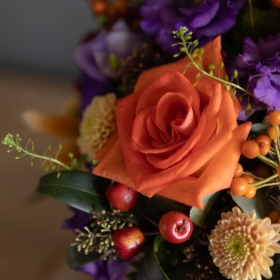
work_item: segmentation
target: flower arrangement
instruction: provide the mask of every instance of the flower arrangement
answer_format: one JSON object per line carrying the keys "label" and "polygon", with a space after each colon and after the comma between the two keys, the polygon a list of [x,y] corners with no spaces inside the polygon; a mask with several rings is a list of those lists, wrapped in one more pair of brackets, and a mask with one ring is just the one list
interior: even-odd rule
{"label": "flower arrangement", "polygon": [[36,154],[32,139],[22,148],[20,136],[8,134],[2,142],[22,155],[17,158],[29,156],[32,164],[36,158],[41,159],[49,173],[40,178],[37,192],[58,199],[71,207],[74,216],[64,222],[63,227],[74,231],[75,235],[68,254],[70,268],[92,275],[94,280],[151,279],[155,280],[170,279],[222,279],[243,280],[280,279],[280,192],[280,140],[279,135],[280,113],[280,20],[280,0],[202,0],[196,1],[138,0],[87,0],[101,28],[88,35],[78,46],[73,57],[81,72],[77,80],[79,99],[74,115],[50,116],[32,112],[25,114],[26,123],[34,129],[68,137],[69,144],[59,148],[53,157],[49,148],[43,155]]}

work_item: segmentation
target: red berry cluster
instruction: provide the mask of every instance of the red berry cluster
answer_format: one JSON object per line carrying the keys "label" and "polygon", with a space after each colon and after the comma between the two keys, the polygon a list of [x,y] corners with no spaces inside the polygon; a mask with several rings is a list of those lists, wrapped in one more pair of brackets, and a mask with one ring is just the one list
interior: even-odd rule
{"label": "red berry cluster", "polygon": [[[116,231],[112,235],[112,240],[113,242],[119,257],[125,260],[131,258],[140,252],[144,245],[145,241],[144,235],[140,229],[135,226],[130,227],[125,227]],[[115,183],[117,184],[109,185],[106,189],[106,196],[108,200],[110,205],[121,212],[125,212],[130,210],[137,204],[139,193],[129,187],[119,183]]]}

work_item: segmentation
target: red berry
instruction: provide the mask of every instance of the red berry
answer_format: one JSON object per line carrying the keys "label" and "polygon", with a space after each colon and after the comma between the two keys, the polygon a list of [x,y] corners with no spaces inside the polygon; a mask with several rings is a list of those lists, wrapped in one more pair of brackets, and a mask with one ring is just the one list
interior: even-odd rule
{"label": "red berry", "polygon": [[189,239],[192,233],[194,225],[191,219],[183,213],[179,211],[170,211],[162,216],[159,223],[159,230],[163,238],[170,242],[170,243],[177,244],[184,242]]}
{"label": "red berry", "polygon": [[121,259],[126,260],[131,258],[140,252],[143,247],[145,242],[145,238],[141,230],[137,227],[133,226],[134,227],[126,227],[119,230],[113,233],[112,238],[112,240],[119,256]]}
{"label": "red berry", "polygon": [[131,209],[137,204],[139,195],[137,191],[134,190],[129,187],[119,183],[117,183],[113,185],[109,185],[106,189],[106,196],[108,200],[110,205],[119,210],[123,212],[127,211]]}

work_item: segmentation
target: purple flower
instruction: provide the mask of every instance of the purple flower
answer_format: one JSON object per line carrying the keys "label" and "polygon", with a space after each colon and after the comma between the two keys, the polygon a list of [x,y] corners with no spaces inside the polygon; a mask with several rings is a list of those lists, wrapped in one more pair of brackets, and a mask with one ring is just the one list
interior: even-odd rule
{"label": "purple flower", "polygon": [[99,81],[92,78],[87,75],[87,74],[83,73],[80,77],[77,84],[79,91],[83,97],[81,97],[80,110],[81,114],[90,103],[93,97],[107,94],[107,93],[116,91],[115,88],[110,81],[104,82]]}
{"label": "purple flower", "polygon": [[[233,69],[237,69],[239,80],[242,86],[248,88],[248,90],[252,92],[254,96],[254,103],[258,105],[256,109],[261,109],[264,107],[262,103],[266,104],[268,107],[268,112],[275,109],[280,110],[280,33],[277,35],[268,37],[266,41],[261,39],[256,45],[249,37],[244,40],[243,53],[239,55],[229,69],[229,73],[232,73]],[[243,120],[247,118],[244,112],[239,115],[239,119]],[[248,104],[244,104],[245,107]]]}
{"label": "purple flower", "polygon": [[97,261],[91,262],[77,269],[79,271],[81,271],[87,274],[92,275],[94,280],[123,280],[130,271],[131,267],[131,263],[136,260],[137,260],[138,257],[134,257],[133,259],[127,260],[126,261],[119,259],[115,260],[111,262],[99,260]]}
{"label": "purple flower", "polygon": [[102,30],[92,39],[81,44],[76,50],[74,54],[74,59],[76,63],[88,76],[97,81],[102,83],[106,83],[110,80],[115,80],[117,77],[116,71],[112,67],[118,58],[123,58],[129,55],[132,51],[137,50],[141,47],[141,44],[144,39],[144,35],[139,33],[132,32],[123,20],[119,20],[112,28],[111,30]]}
{"label": "purple flower", "polygon": [[63,225],[61,226],[65,229],[72,230],[73,232],[76,228],[77,229],[83,230],[85,226],[89,223],[90,219],[90,215],[75,208],[71,208],[73,207],[69,208],[73,211],[74,215],[70,218],[64,221]]}
{"label": "purple flower", "polygon": [[224,33],[233,27],[236,21],[235,18],[238,13],[238,10],[245,4],[246,0],[208,0],[200,1],[192,0],[188,1],[168,0],[144,0],[145,4],[141,9],[141,14],[142,18],[141,25],[142,29],[148,34],[156,37],[157,43],[165,50],[174,53],[174,48],[170,46],[175,42],[173,38],[172,31],[177,30],[182,26],[186,26],[189,30],[193,32],[194,37],[199,40],[200,45],[204,45],[216,37],[216,36]]}

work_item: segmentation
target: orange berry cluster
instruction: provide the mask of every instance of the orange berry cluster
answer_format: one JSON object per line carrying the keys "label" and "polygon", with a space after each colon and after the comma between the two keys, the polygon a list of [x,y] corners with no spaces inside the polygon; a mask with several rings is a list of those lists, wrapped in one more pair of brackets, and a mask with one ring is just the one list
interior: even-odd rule
{"label": "orange berry cluster", "polygon": [[244,173],[242,165],[238,163],[237,166],[230,188],[231,193],[236,196],[242,196],[248,199],[252,198],[255,196],[256,192],[256,188],[254,185],[250,185],[254,183],[255,179],[253,174],[249,172]]}
{"label": "orange berry cluster", "polygon": [[[230,188],[231,193],[237,196],[243,196],[246,198],[251,198],[255,196],[257,189],[266,186],[270,185],[275,185],[277,175],[280,176],[280,144],[279,135],[280,115],[280,111],[271,111],[268,116],[268,120],[271,126],[268,129],[268,135],[264,134],[259,135],[253,139],[247,140],[242,146],[241,151],[243,155],[247,158],[251,159],[258,158],[266,164],[258,167],[256,171],[256,176],[249,172],[243,172],[243,167],[238,163]],[[270,157],[265,157],[270,153],[274,153],[277,157],[277,162],[273,161]],[[271,175],[271,168],[269,166],[275,169],[275,175]],[[257,179],[257,182],[254,180]]]}

